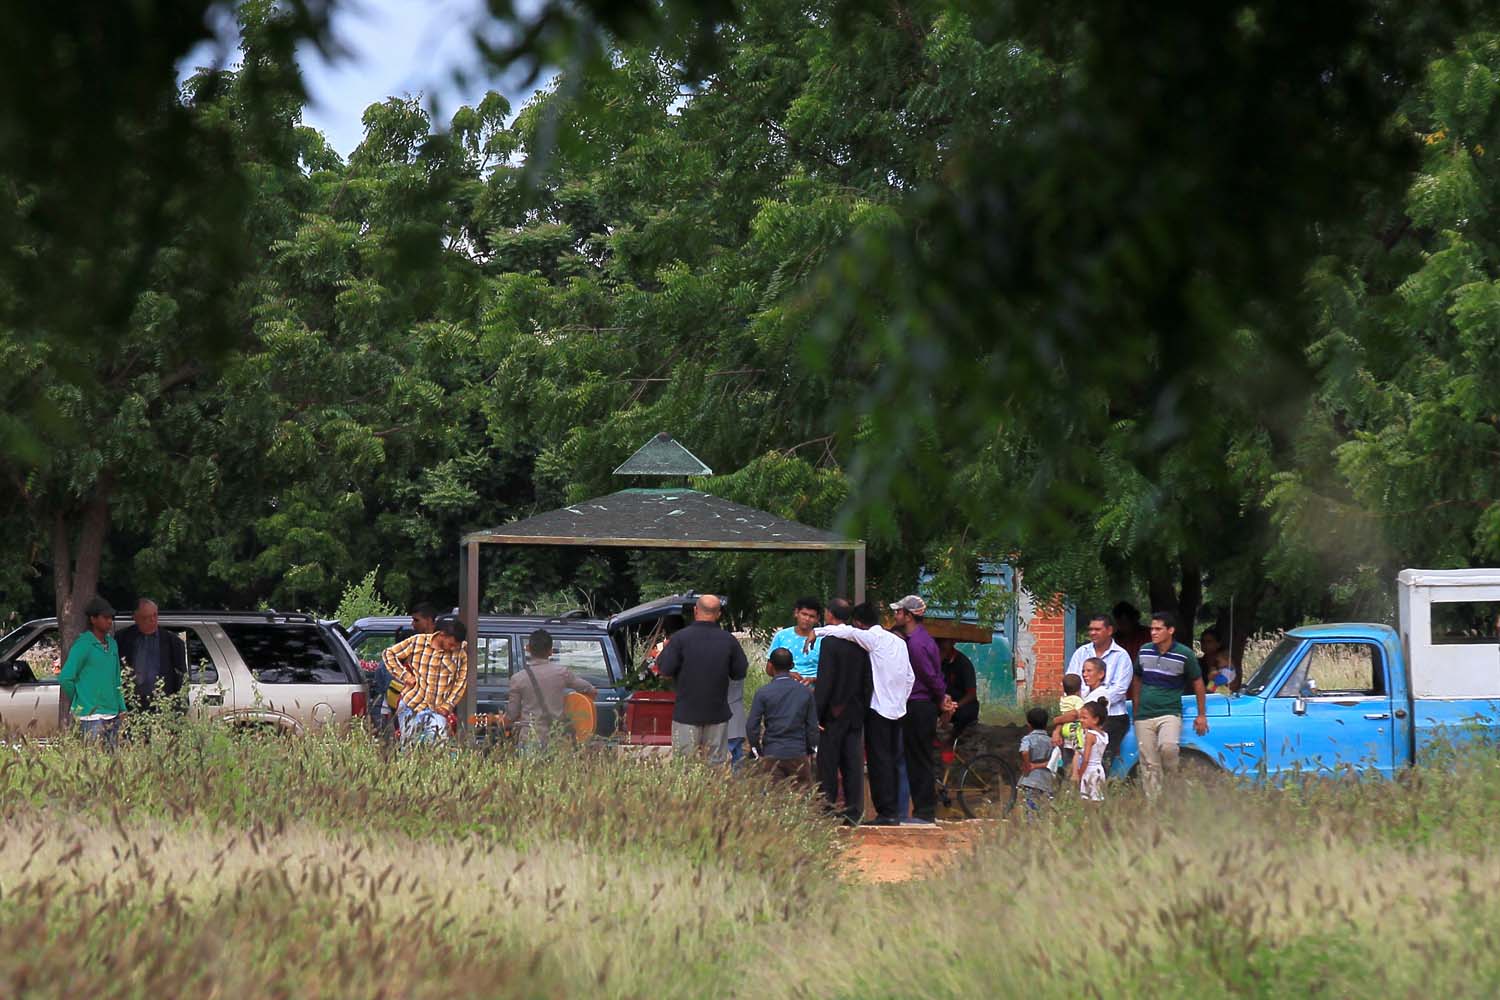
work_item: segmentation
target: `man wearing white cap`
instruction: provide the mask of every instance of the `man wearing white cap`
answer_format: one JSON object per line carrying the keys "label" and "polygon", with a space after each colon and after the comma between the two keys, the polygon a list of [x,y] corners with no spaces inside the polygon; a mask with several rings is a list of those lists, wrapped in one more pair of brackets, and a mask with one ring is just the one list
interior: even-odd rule
{"label": "man wearing white cap", "polygon": [[905,637],[915,681],[908,698],[903,724],[902,740],[912,803],[912,818],[919,823],[935,822],[936,798],[936,782],[934,744],[939,713],[947,697],[938,646],[922,623],[927,609],[925,601],[918,595],[909,595],[889,606],[894,614],[895,630]]}

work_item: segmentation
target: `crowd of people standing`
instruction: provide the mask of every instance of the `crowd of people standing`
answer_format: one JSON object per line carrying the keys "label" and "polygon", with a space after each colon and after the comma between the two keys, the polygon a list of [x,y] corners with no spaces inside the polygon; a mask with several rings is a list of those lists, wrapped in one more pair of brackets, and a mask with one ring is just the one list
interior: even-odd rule
{"label": "crowd of people standing", "polygon": [[[1063,693],[1055,715],[1038,706],[1027,713],[1030,730],[1019,748],[1021,775],[1019,785],[1033,809],[1054,793],[1058,774],[1070,778],[1082,798],[1099,803],[1104,797],[1107,774],[1132,726],[1135,731],[1141,776],[1146,795],[1153,797],[1160,793],[1164,776],[1178,770],[1185,693],[1195,696],[1198,705],[1193,727],[1199,736],[1208,734],[1205,675],[1195,651],[1176,639],[1176,617],[1165,611],[1153,612],[1143,641],[1139,641],[1138,617],[1127,604],[1125,643],[1116,637],[1116,621],[1110,614],[1095,614],[1088,619],[1089,640],[1073,652],[1063,678]],[[1223,684],[1232,686],[1238,680],[1220,673]]]}
{"label": "crowd of people standing", "polygon": [[[734,719],[749,666],[743,647],[718,624],[722,609],[718,598],[706,595],[693,607],[693,622],[673,636],[656,662],[661,673],[677,682],[672,741],[675,751],[725,765],[739,759],[737,738],[765,771],[778,778],[815,782],[828,805],[850,824],[864,822],[866,777],[873,806],[872,825],[931,824],[936,816],[936,737],[940,720],[949,723],[953,740],[977,720],[979,707],[973,666],[951,641],[936,642],[925,627],[926,601],[913,594],[889,606],[892,625],[884,626],[874,605],[804,598],[796,603],[793,625],[774,633],[764,668],[772,679],[756,694],[737,735]],[[1103,801],[1109,770],[1134,727],[1145,794],[1155,796],[1178,765],[1185,693],[1197,697],[1196,733],[1208,733],[1205,696],[1211,685],[1232,686],[1238,681],[1212,630],[1204,634],[1205,660],[1176,638],[1177,622],[1169,612],[1154,612],[1144,627],[1134,609],[1122,604],[1120,626],[1109,613],[1088,618],[1088,641],[1076,649],[1068,662],[1056,712],[1038,706],[1028,712],[1029,731],[1019,745],[1019,789],[1034,809],[1056,793],[1059,780],[1068,781],[1085,801]]]}
{"label": "crowd of people standing", "polygon": [[[793,625],[774,634],[765,666],[771,680],[756,692],[745,721],[745,747],[763,769],[777,777],[816,781],[828,804],[852,824],[862,821],[866,770],[877,826],[902,823],[904,791],[909,794],[912,823],[931,824],[936,816],[935,739],[940,718],[964,726],[977,719],[978,705],[972,665],[954,648],[941,649],[925,627],[926,602],[912,594],[891,605],[892,628],[882,626],[876,607],[836,597],[825,606],[813,597],[797,601]],[[718,624],[723,609],[717,596],[703,595],[693,607],[693,621],[676,633],[655,662],[659,672],[677,683],[671,739],[678,754],[702,756],[712,763],[732,763],[731,724],[749,664],[742,645]]]}
{"label": "crowd of people standing", "polygon": [[[867,780],[876,825],[931,824],[936,818],[936,738],[941,721],[949,724],[953,741],[977,721],[979,706],[974,666],[951,640],[936,641],[925,626],[927,603],[915,594],[889,605],[890,627],[873,604],[803,598],[794,605],[793,624],[773,634],[764,668],[770,677],[746,711],[742,689],[750,667],[743,645],[720,625],[723,605],[715,595],[702,595],[692,609],[692,620],[654,653],[657,672],[675,682],[671,745],[678,754],[700,756],[715,764],[737,764],[752,756],[771,776],[816,785],[830,808],[850,824],[864,822]],[[1239,680],[1214,629],[1203,633],[1203,658],[1177,639],[1174,615],[1155,611],[1144,628],[1133,607],[1087,618],[1088,639],[1069,658],[1056,711],[1033,707],[1019,748],[1019,787],[1034,808],[1055,793],[1059,778],[1073,782],[1083,799],[1102,801],[1109,770],[1133,727],[1144,789],[1152,797],[1179,764],[1184,693],[1196,697],[1195,732],[1207,735],[1206,691],[1236,686]],[[89,629],[72,645],[58,679],[84,734],[113,746],[126,708],[126,686],[136,707],[150,711],[181,693],[186,680],[186,652],[181,639],[159,628],[155,602],[139,600],[129,628],[113,633],[114,610],[97,598],[84,610]],[[421,605],[413,611],[414,632],[383,652],[384,673],[402,743],[446,739],[465,691],[468,674],[465,625]],[[524,668],[511,681],[505,718],[523,751],[543,750],[564,718],[564,696],[573,690],[592,700],[595,689],[555,660],[551,635],[540,628],[528,638]]]}

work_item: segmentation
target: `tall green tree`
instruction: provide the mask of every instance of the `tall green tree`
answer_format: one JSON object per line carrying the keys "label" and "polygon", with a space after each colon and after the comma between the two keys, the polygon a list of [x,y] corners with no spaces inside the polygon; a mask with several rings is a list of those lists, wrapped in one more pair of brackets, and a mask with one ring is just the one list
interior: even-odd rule
{"label": "tall green tree", "polygon": [[1487,31],[1469,37],[1430,64],[1424,85],[1403,109],[1400,127],[1421,140],[1422,164],[1400,204],[1374,207],[1357,238],[1333,247],[1313,273],[1312,287],[1322,308],[1308,357],[1319,373],[1318,388],[1299,442],[1300,458],[1281,474],[1273,499],[1286,542],[1276,554],[1283,575],[1316,575],[1331,581],[1322,605],[1375,607],[1388,603],[1389,577],[1402,566],[1460,567],[1500,560],[1500,394],[1494,385],[1493,366],[1500,357],[1500,232],[1492,207],[1500,188],[1494,143],[1500,121],[1500,35]]}

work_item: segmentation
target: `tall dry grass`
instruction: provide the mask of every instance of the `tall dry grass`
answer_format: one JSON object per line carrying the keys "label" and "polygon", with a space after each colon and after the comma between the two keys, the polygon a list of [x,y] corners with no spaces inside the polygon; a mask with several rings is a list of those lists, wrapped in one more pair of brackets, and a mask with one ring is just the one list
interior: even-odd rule
{"label": "tall dry grass", "polygon": [[106,758],[73,744],[8,751],[0,767],[0,920],[11,944],[0,951],[0,996],[571,997],[952,997],[1493,995],[1500,986],[1495,924],[1500,896],[1500,754],[1483,749],[1450,752],[1395,782],[1349,778],[1261,789],[1223,781],[1180,786],[1156,804],[1120,788],[1097,810],[1065,798],[1037,820],[1000,823],[944,876],[908,885],[854,886],[835,877],[839,835],[802,799],[703,769],[590,754],[535,761],[439,751],[394,758],[361,737],[268,741],[190,727]]}

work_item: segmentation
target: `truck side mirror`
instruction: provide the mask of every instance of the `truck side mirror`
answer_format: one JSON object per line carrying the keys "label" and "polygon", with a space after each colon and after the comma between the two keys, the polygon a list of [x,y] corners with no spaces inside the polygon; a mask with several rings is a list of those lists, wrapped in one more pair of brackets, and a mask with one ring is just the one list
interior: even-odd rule
{"label": "truck side mirror", "polygon": [[0,687],[12,687],[22,684],[31,684],[37,681],[27,660],[0,660]]}
{"label": "truck side mirror", "polygon": [[1306,699],[1303,695],[1299,694],[1294,701],[1292,710],[1294,714],[1300,716],[1305,714],[1306,710]]}

